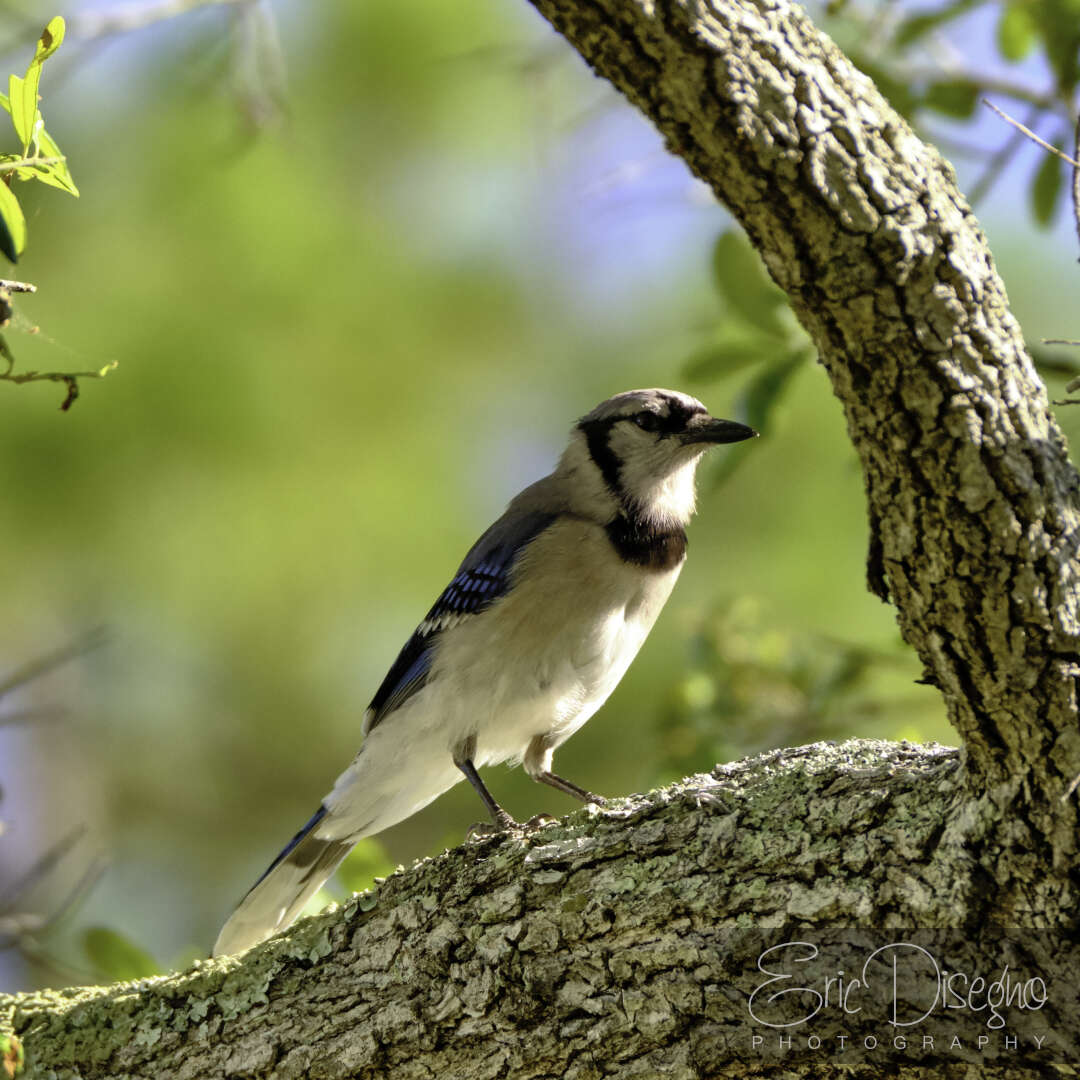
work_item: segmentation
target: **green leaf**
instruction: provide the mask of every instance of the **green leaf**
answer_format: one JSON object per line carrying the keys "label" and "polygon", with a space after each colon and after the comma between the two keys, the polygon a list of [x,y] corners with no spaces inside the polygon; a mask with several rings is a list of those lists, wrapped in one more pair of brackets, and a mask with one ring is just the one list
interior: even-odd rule
{"label": "green leaf", "polygon": [[[80,196],[79,192],[71,176],[65,159],[52,164],[38,166],[37,178],[45,183],[65,191],[76,197]],[[38,145],[43,157],[63,158],[63,154],[51,136],[42,128],[38,134]]]}
{"label": "green leaf", "polygon": [[1036,45],[1038,29],[1032,17],[1029,5],[1024,2],[1016,2],[1005,7],[998,22],[997,29],[997,42],[999,50],[1005,59],[1015,62],[1024,59]]}
{"label": "green leaf", "polygon": [[[31,66],[25,79],[13,74],[9,78],[9,98],[11,115],[16,133],[22,143],[25,154],[32,139],[35,121],[37,116],[37,95],[40,67]],[[31,71],[37,77],[31,79]]]}
{"label": "green leaf", "polygon": [[[708,482],[712,490],[715,490],[729,480],[746,458],[756,440],[752,439],[724,448],[722,452],[723,456],[712,470]],[[714,457],[717,451],[713,451]]]}
{"label": "green leaf", "polygon": [[0,250],[12,263],[16,263],[26,244],[26,225],[24,216],[18,200],[6,183],[0,180],[0,223],[3,227],[0,231]]}
{"label": "green leaf", "polygon": [[953,117],[966,118],[972,116],[975,110],[980,87],[967,79],[943,81],[931,84],[927,89],[923,102],[924,106]]}
{"label": "green leaf", "polygon": [[337,873],[338,879],[346,890],[351,893],[359,892],[372,887],[374,877],[388,875],[394,869],[380,844],[371,838],[364,838],[356,845],[339,867]]}
{"label": "green leaf", "polygon": [[688,380],[700,382],[725,377],[766,358],[773,343],[767,339],[742,341],[717,341],[694,351],[682,366],[682,374]]}
{"label": "green leaf", "polygon": [[764,436],[771,427],[773,411],[780,400],[791,378],[809,358],[808,350],[800,348],[772,363],[750,381],[737,402],[737,416]]}
{"label": "green leaf", "polygon": [[[1056,155],[1046,152],[1033,178],[1030,193],[1030,198],[1033,215],[1038,225],[1045,228],[1051,225],[1063,184],[1062,162]],[[1062,140],[1058,139],[1055,144],[1060,148]]]}
{"label": "green leaf", "polygon": [[895,44],[901,48],[910,45],[931,31],[977,6],[983,0],[958,0],[951,5],[945,5],[935,10],[926,10],[910,15],[899,24],[894,39]]}
{"label": "green leaf", "polygon": [[1062,101],[1071,98],[1078,76],[1078,53],[1080,49],[1080,4],[1075,0],[1041,0],[1029,6],[1028,13],[1038,29],[1038,42],[1054,75],[1056,92]]}
{"label": "green leaf", "polygon": [[65,31],[65,24],[62,17],[56,16],[51,20],[43,31],[37,43],[34,55],[23,79],[13,74],[9,78],[9,110],[17,134],[26,152],[34,138],[35,128],[39,118],[38,97],[42,64],[62,43]]}
{"label": "green leaf", "polygon": [[943,22],[945,17],[943,12],[921,12],[909,16],[900,23],[895,34],[895,45],[902,47],[909,45],[925,35]]}
{"label": "green leaf", "polygon": [[91,927],[84,932],[82,941],[84,952],[88,959],[103,976],[111,980],[128,980],[145,978],[159,973],[159,966],[150,954],[116,931],[105,927]]}
{"label": "green leaf", "polygon": [[60,47],[64,38],[66,26],[65,21],[62,16],[55,16],[49,22],[43,31],[37,43],[34,57],[31,63],[39,66]]}
{"label": "green leaf", "polygon": [[39,164],[30,169],[21,169],[16,172],[20,179],[35,179],[78,197],[79,193],[70,177],[64,162],[59,162],[54,164]]}
{"label": "green leaf", "polygon": [[779,312],[785,302],[784,295],[768,278],[760,258],[741,234],[731,229],[720,235],[713,249],[712,263],[714,283],[729,306],[732,314],[743,321],[775,337],[784,337],[785,331]]}
{"label": "green leaf", "polygon": [[1029,341],[1025,344],[1037,368],[1041,374],[1072,378],[1080,374],[1080,366],[1077,361],[1050,348]]}
{"label": "green leaf", "polygon": [[[750,381],[736,400],[733,412],[735,418],[750,425],[762,435],[766,435],[770,429],[774,407],[779,401],[791,378],[811,357],[811,352],[803,347],[792,351],[770,364]],[[753,449],[754,441],[748,440],[727,448],[710,479],[714,489],[727,481]]]}

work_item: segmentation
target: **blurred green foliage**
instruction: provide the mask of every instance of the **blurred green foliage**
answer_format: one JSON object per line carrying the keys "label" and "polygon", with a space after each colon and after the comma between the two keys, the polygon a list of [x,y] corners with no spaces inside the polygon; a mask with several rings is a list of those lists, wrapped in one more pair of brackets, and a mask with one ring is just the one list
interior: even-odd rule
{"label": "blurred green foliage", "polygon": [[98,926],[86,929],[82,935],[83,950],[97,978],[104,982],[139,979],[159,973],[160,968],[156,961],[147,951],[135,944],[125,935],[113,929]]}
{"label": "blurred green foliage", "polygon": [[[713,381],[750,370],[750,374],[733,400],[732,416],[767,437],[772,432],[773,414],[795,374],[815,357],[807,337],[795,319],[781,290],[768,278],[761,260],[742,233],[732,229],[720,233],[712,252],[713,283],[720,301],[719,316],[706,344],[697,347],[683,366],[683,376],[692,382]],[[713,485],[720,485],[753,451],[753,443],[747,442],[727,449],[713,475]]]}
{"label": "blurred green foliage", "polygon": [[906,738],[923,742],[927,735],[912,722],[923,713],[924,693],[911,682],[910,658],[898,635],[892,646],[874,647],[806,632],[793,632],[765,618],[758,600],[746,595],[721,601],[701,613],[688,643],[689,661],[686,670],[672,686],[660,718],[660,760],[666,778],[673,779],[777,746],[794,746],[819,739],[846,737],[854,729],[863,737]]}
{"label": "blurred green foliage", "polygon": [[[64,416],[41,387],[3,388],[0,416],[5,567],[0,653],[10,669],[101,623],[110,641],[2,700],[9,709],[65,708],[63,722],[0,727],[0,778],[7,789],[0,873],[11,880],[81,822],[90,834],[39,887],[35,910],[56,912],[100,853],[110,869],[46,942],[55,967],[3,968],[7,987],[131,974],[205,954],[223,918],[311,811],[356,750],[363,710],[389,663],[473,540],[516,491],[551,468],[573,420],[609,394],[638,385],[675,385],[769,433],[743,452],[706,465],[687,569],[652,638],[607,706],[559,752],[559,772],[606,796],[649,787],[678,772],[759,748],[830,735],[949,738],[939,694],[917,684],[919,663],[898,644],[893,613],[864,591],[866,528],[861,479],[839,409],[801,331],[757,259],[717,207],[692,204],[688,176],[642,125],[614,154],[670,171],[677,195],[597,197],[612,175],[605,123],[627,110],[526,7],[495,0],[462,6],[376,1],[322,6],[317,20],[286,4],[275,5],[288,79],[280,82],[265,22],[252,29],[249,13],[210,10],[111,42],[102,59],[67,48],[51,63],[50,121],[79,167],[82,202],[26,200],[35,235],[22,270],[40,292],[19,302],[12,341],[22,363],[43,369],[122,367]],[[1001,218],[986,222],[1028,334],[1061,336],[1071,252],[1032,249],[1010,199]],[[465,784],[352,855],[326,897],[361,888],[394,865],[458,842],[482,810]],[[573,810],[574,802],[502,769],[487,776],[494,794],[518,816]],[[969,90],[942,82],[935,91],[905,82],[912,97],[962,114]]]}
{"label": "blurred green foliage", "polygon": [[343,862],[335,875],[336,881],[347,895],[357,892],[369,887],[374,880],[389,875],[395,867],[390,863],[378,842],[370,837],[360,841]]}

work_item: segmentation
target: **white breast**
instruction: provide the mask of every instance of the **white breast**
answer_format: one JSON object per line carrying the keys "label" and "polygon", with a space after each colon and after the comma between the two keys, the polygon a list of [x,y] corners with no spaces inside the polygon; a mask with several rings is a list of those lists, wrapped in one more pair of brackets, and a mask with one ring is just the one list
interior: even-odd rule
{"label": "white breast", "polygon": [[580,727],[607,699],[640,649],[676,582],[681,566],[658,573],[625,564],[616,554],[602,528],[589,522],[571,519],[559,522],[536,539],[522,558],[542,565],[544,574],[532,574],[527,563],[515,588],[482,617],[462,623],[444,642],[427,688],[445,712],[450,746],[475,733],[477,766],[521,758],[533,737],[548,734],[550,745],[558,745]]}

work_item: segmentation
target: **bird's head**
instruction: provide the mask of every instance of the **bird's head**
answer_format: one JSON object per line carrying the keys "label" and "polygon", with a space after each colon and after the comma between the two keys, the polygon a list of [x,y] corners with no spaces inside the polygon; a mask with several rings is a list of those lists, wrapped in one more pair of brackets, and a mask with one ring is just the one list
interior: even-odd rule
{"label": "bird's head", "polygon": [[713,445],[742,441],[758,434],[745,424],[712,417],[700,401],[680,392],[661,389],[648,389],[623,392],[601,403],[579,421],[563,462],[579,474],[592,468],[614,503],[614,513],[625,512],[659,526],[686,525],[695,507],[694,473],[701,456]]}

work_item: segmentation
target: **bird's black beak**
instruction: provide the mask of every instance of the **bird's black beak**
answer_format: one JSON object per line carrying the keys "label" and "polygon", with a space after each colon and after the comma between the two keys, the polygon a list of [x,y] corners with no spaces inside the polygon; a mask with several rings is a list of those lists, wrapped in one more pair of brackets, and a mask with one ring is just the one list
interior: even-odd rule
{"label": "bird's black beak", "polygon": [[717,444],[734,443],[758,436],[758,432],[752,428],[739,422],[715,418],[703,413],[693,416],[687,423],[685,431],[681,436],[681,440],[684,444],[707,443]]}

